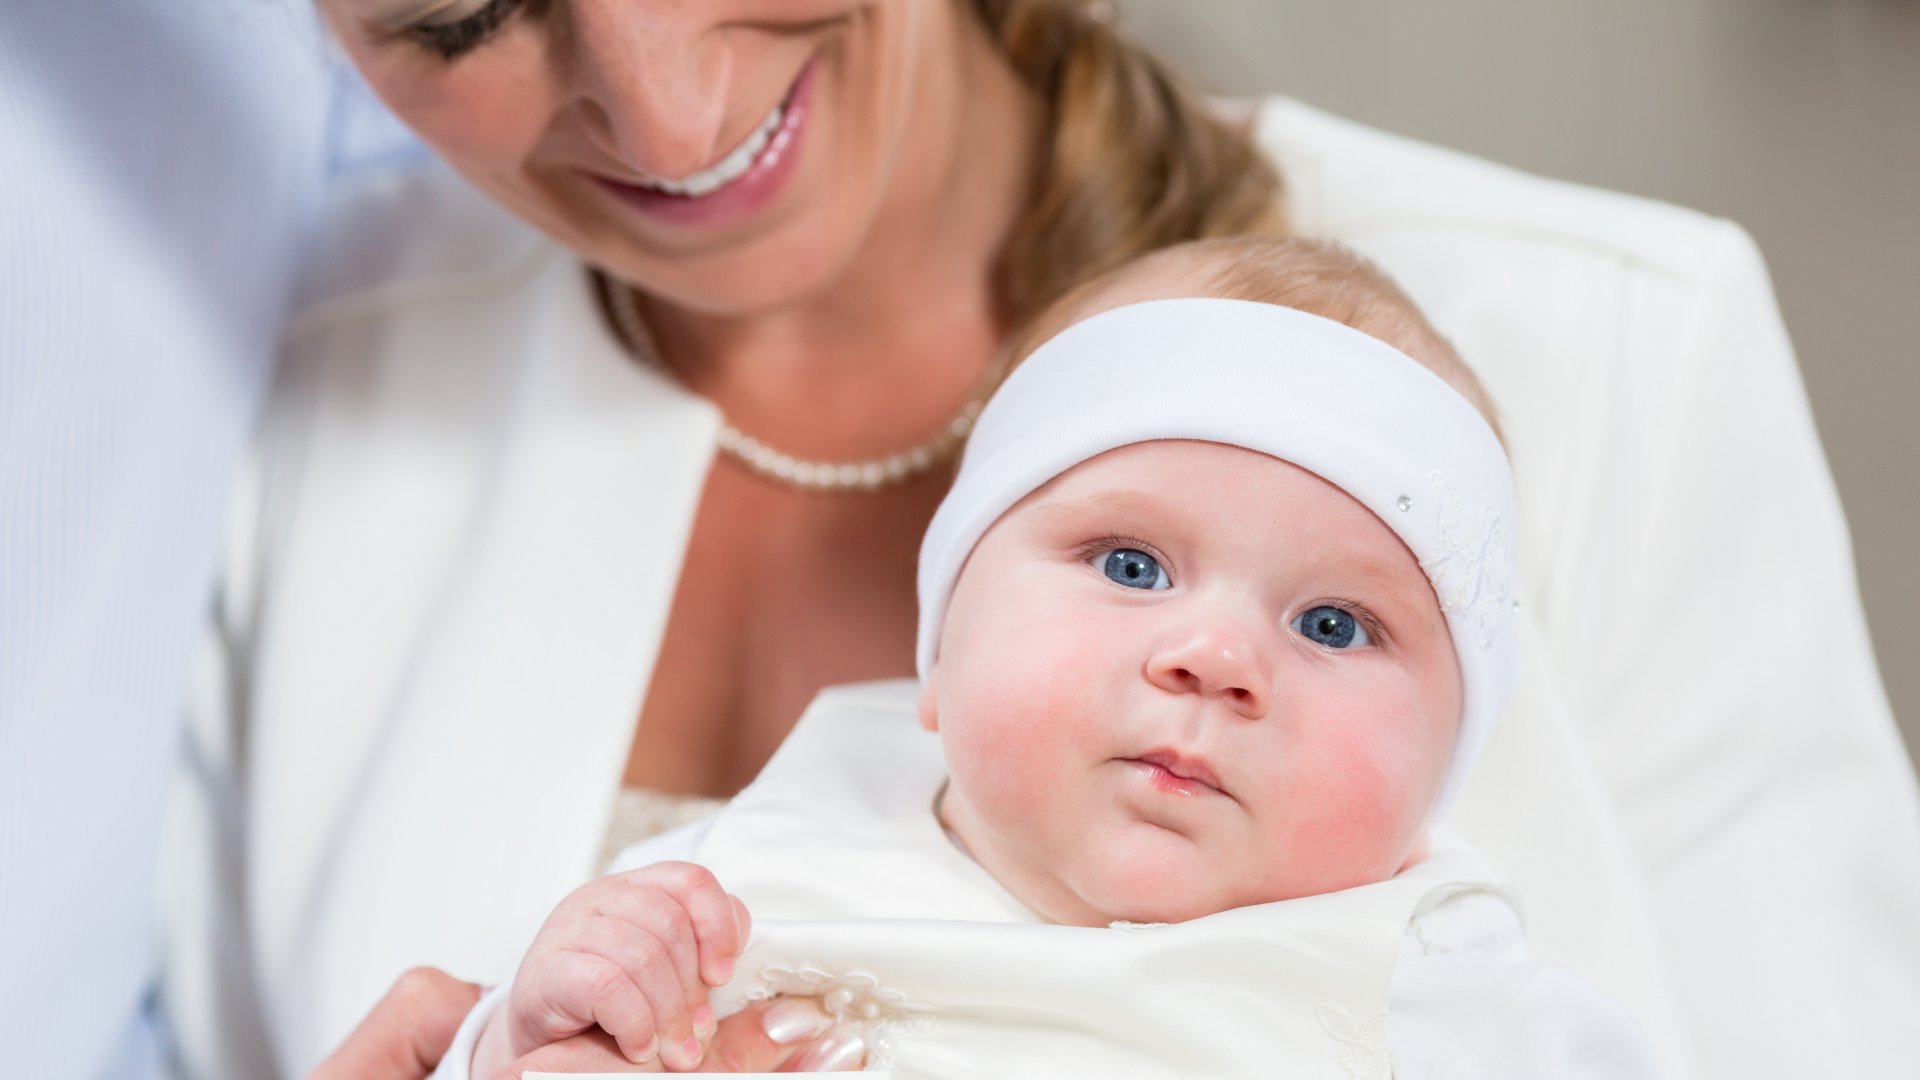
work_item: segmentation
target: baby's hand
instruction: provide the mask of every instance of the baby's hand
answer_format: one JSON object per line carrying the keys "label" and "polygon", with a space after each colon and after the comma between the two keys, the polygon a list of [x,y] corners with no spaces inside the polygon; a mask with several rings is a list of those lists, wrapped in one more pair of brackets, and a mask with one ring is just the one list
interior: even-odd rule
{"label": "baby's hand", "polygon": [[707,1003],[708,988],[726,983],[749,934],[750,918],[743,903],[726,893],[708,870],[683,862],[665,862],[601,878],[573,892],[553,911],[522,961],[504,1010],[490,1018],[476,1048],[472,1071],[475,1080],[487,1080],[504,1066],[537,1048],[600,1026],[631,1062],[643,1063],[657,1056],[670,1071],[690,1071],[699,1065],[717,1022]]}

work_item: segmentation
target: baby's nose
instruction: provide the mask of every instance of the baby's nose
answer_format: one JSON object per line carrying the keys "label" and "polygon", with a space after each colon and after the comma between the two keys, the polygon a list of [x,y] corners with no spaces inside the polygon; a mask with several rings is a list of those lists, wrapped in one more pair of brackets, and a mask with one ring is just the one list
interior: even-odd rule
{"label": "baby's nose", "polygon": [[1170,693],[1195,694],[1218,700],[1234,712],[1250,720],[1265,717],[1271,700],[1272,665],[1252,634],[1240,631],[1230,623],[1219,623],[1180,634],[1150,656],[1145,674],[1152,684]]}

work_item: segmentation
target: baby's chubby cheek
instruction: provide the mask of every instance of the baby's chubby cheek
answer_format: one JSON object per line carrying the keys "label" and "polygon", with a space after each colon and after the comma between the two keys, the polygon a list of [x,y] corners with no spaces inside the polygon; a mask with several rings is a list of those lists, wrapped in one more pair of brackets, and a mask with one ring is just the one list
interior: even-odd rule
{"label": "baby's chubby cheek", "polygon": [[1084,626],[1056,625],[1044,605],[993,589],[985,596],[962,580],[947,622],[921,717],[940,732],[953,780],[984,823],[1022,847],[1045,844],[1044,836],[1075,810],[1089,776],[1105,757],[1101,717],[1111,707],[1101,702],[1101,689],[1114,681],[1096,660],[1080,655],[1074,644],[1087,640]]}
{"label": "baby's chubby cheek", "polygon": [[1332,891],[1387,878],[1398,870],[1421,833],[1435,783],[1434,768],[1418,750],[1378,730],[1330,725],[1296,750],[1296,756],[1272,777],[1270,790],[1286,794],[1265,839],[1280,850],[1270,887],[1279,894],[1268,899]]}
{"label": "baby's chubby cheek", "polygon": [[942,687],[958,682],[960,689],[936,693],[939,729],[954,784],[963,789],[982,819],[998,830],[1021,831],[1041,828],[1065,797],[1073,779],[1085,766],[1085,755],[1074,736],[1074,724],[1063,714],[1067,703],[1055,700],[1045,687],[1023,687],[1010,680],[997,682],[977,671],[967,674],[949,670],[940,681]]}

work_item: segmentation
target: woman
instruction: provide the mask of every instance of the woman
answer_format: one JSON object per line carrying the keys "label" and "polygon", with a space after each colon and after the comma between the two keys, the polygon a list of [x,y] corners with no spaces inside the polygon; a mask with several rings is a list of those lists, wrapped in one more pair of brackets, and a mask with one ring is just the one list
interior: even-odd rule
{"label": "woman", "polygon": [[[1760,776],[1774,809],[1793,806],[1802,773],[1761,776],[1747,754],[1675,765],[1698,740],[1750,739],[1758,716],[1768,747],[1846,746],[1806,783],[1897,806],[1912,790],[1880,757],[1892,732],[1860,637],[1841,632],[1735,686],[1738,627],[1713,638],[1714,664],[1673,665],[1637,644],[1635,609],[1700,620],[1754,607],[1739,558],[1707,567],[1664,557],[1676,528],[1763,535],[1764,551],[1796,550],[1807,569],[1767,600],[1857,630],[1842,532],[1756,258],[1737,231],[1679,213],[1515,176],[1345,126],[1284,101],[1262,107],[1247,134],[1212,118],[1080,5],[1059,0],[463,0],[457,3],[320,0],[339,39],[379,93],[456,171],[379,179],[351,199],[298,320],[236,527],[222,614],[224,677],[210,680],[175,857],[182,871],[169,990],[190,1062],[216,1074],[300,1073],[339,1040],[401,970],[420,961],[488,981],[506,976],[542,915],[630,829],[617,806],[657,822],[748,781],[819,686],[911,672],[912,554],[1004,334],[1072,282],[1140,251],[1192,236],[1280,228],[1279,164],[1295,226],[1352,242],[1384,263],[1472,359],[1508,411],[1531,533],[1523,566],[1542,658],[1536,722],[1463,813],[1483,848],[1523,873],[1540,948],[1649,1011],[1677,1074],[1689,1067],[1688,1032],[1717,1049],[1768,1011],[1765,993],[1725,990],[1785,968],[1824,984],[1844,949],[1814,934],[1759,961],[1720,916],[1764,882],[1791,906],[1838,912],[1869,867],[1864,848],[1807,840],[1793,856],[1828,868],[1784,886],[1749,859],[1700,883],[1682,854],[1743,851],[1778,832],[1742,801]],[[1551,806],[1589,840],[1571,868],[1500,810],[1551,762],[1570,762]],[[1779,457],[1778,488],[1756,506],[1700,446],[1735,439]],[[1671,787],[1711,793],[1686,805],[1715,830],[1672,832]],[[1655,923],[1686,965],[1670,1001]],[[1689,702],[1688,723],[1647,728],[1674,694]],[[1645,512],[1599,514],[1609,482]],[[1737,381],[1745,411],[1713,410]],[[1803,1043],[1758,1050],[1775,1068]],[[1818,704],[1844,731],[1803,724]],[[1579,535],[1538,535],[1571,517]]]}

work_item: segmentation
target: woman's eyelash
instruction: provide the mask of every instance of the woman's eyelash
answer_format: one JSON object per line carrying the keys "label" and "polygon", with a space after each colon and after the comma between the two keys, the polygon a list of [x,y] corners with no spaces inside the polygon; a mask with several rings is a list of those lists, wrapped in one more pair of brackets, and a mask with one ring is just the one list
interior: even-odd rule
{"label": "woman's eyelash", "polygon": [[450,23],[416,25],[406,29],[405,35],[422,46],[436,53],[445,61],[453,61],[481,44],[519,8],[525,0],[488,0],[484,7],[470,15]]}

